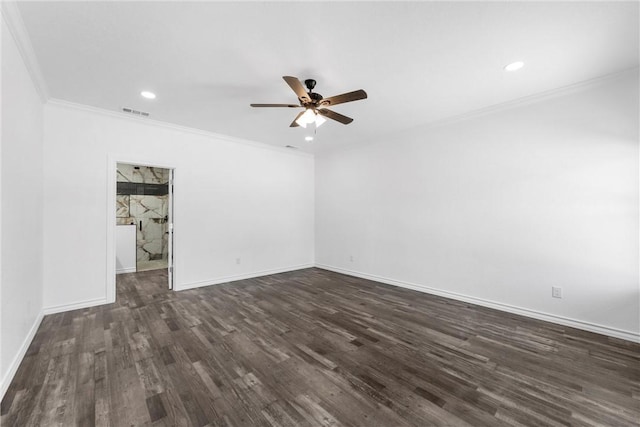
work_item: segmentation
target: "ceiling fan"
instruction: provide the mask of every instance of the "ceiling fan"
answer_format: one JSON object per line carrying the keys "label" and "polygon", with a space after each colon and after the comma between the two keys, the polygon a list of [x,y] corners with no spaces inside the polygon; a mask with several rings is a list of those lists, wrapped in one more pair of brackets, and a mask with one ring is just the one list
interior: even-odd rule
{"label": "ceiling fan", "polygon": [[345,125],[351,123],[353,119],[326,108],[335,105],[359,100],[367,98],[367,93],[363,90],[358,90],[326,98],[324,98],[320,94],[313,92],[317,81],[310,79],[304,80],[305,88],[298,78],[290,76],[282,76],[286,83],[293,89],[299,100],[299,104],[249,104],[253,107],[275,107],[298,108],[304,108],[304,111],[300,112],[289,127],[296,127],[301,126],[306,128],[309,124],[315,123],[317,127],[326,121],[325,117],[339,122]]}

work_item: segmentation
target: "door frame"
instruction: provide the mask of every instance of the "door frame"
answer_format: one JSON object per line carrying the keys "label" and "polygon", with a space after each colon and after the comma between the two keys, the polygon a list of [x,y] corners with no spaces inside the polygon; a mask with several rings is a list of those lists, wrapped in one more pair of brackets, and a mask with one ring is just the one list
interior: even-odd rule
{"label": "door frame", "polygon": [[[106,297],[107,303],[114,303],[116,299],[116,223],[117,165],[119,163],[129,164],[139,166],[153,167],[167,169],[171,170],[171,176],[174,181],[176,165],[150,161],[146,159],[135,158],[123,155],[109,155],[107,161],[107,209],[106,232],[107,259],[106,260]],[[172,268],[167,272],[172,276],[168,281],[174,290],[176,281],[175,254],[174,244],[175,244],[174,234],[175,226],[175,186],[170,192],[171,194],[168,201],[169,219],[169,225],[172,229],[168,240],[169,252],[173,262],[170,263]]]}

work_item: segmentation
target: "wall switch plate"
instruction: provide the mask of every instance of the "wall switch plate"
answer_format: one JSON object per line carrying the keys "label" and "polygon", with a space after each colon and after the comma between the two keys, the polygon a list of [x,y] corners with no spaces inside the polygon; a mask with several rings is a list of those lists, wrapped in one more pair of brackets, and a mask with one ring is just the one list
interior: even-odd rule
{"label": "wall switch plate", "polygon": [[350,258],[350,262],[354,262],[354,258],[351,254]]}
{"label": "wall switch plate", "polygon": [[555,298],[562,298],[562,288],[560,287],[552,287],[552,297]]}

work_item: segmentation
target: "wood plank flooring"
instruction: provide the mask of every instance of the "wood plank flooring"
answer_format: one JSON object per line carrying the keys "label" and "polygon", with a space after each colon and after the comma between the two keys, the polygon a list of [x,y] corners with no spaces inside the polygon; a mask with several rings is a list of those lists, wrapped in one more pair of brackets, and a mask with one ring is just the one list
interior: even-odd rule
{"label": "wood plank flooring", "polygon": [[118,301],[114,304],[46,316],[1,405],[1,426],[352,426],[568,426],[631,426],[640,424],[640,345],[429,295],[316,269],[310,269],[181,292],[165,291],[166,272],[152,271],[118,276]]}

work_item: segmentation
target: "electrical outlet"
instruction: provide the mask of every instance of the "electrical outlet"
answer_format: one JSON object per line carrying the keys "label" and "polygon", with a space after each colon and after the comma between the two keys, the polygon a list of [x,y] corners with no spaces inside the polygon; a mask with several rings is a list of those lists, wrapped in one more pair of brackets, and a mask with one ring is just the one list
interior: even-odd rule
{"label": "electrical outlet", "polygon": [[555,298],[562,298],[562,288],[560,287],[552,287],[552,297]]}
{"label": "electrical outlet", "polygon": [[241,262],[241,258],[236,258],[236,264],[240,264]]}

